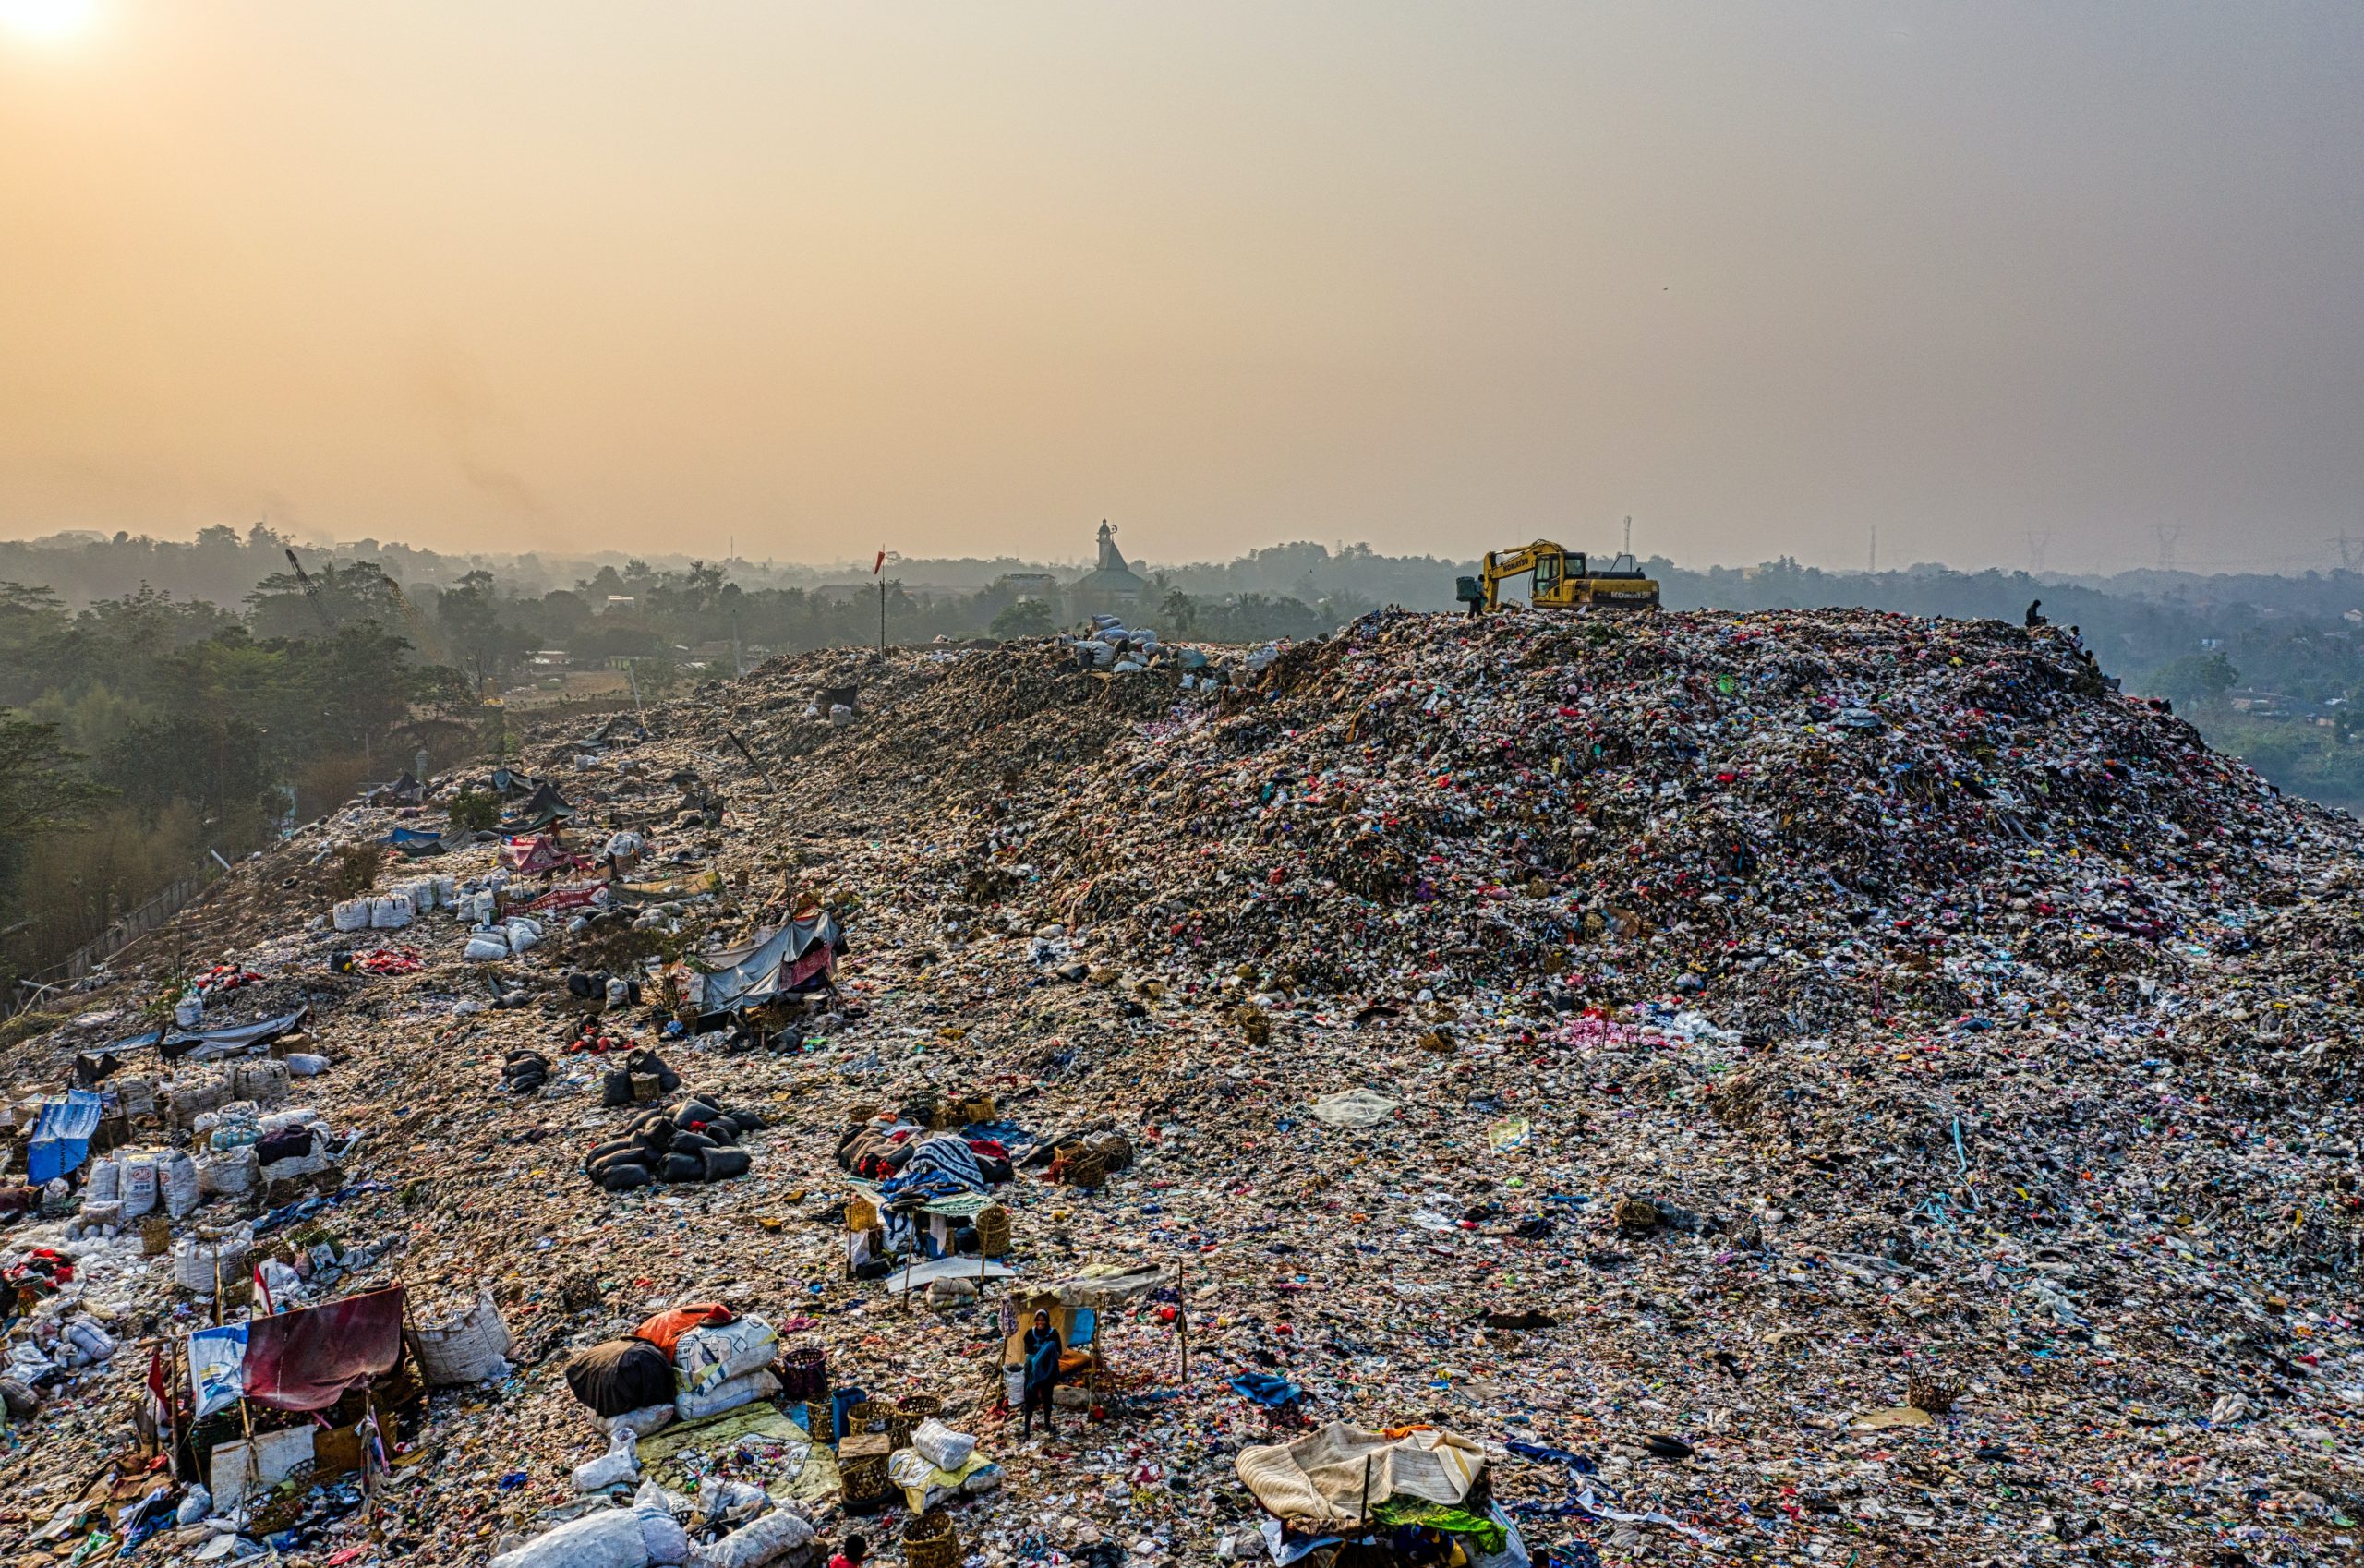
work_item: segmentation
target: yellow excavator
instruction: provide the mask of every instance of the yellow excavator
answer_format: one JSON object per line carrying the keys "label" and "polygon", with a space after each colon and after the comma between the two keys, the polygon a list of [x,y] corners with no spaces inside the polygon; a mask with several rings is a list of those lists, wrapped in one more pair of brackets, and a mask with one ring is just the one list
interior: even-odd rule
{"label": "yellow excavator", "polygon": [[1570,552],[1555,543],[1539,540],[1515,549],[1488,552],[1483,561],[1480,576],[1457,578],[1457,597],[1473,615],[1498,609],[1502,582],[1532,572],[1531,605],[1538,609],[1589,609],[1624,610],[1656,610],[1660,605],[1659,583],[1645,575],[1632,554],[1619,554],[1610,562],[1596,565],[1584,552]]}

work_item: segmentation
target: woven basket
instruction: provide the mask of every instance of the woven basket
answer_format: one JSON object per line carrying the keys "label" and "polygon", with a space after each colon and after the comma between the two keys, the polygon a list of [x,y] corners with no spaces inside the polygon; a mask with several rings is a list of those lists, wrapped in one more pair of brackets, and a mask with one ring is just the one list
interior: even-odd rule
{"label": "woven basket", "polygon": [[941,1415],[944,1407],[942,1400],[938,1396],[923,1393],[911,1393],[898,1397],[895,1406],[900,1415],[914,1424]]}
{"label": "woven basket", "polygon": [[446,1326],[416,1329],[411,1335],[412,1347],[427,1382],[432,1387],[451,1387],[487,1380],[510,1352],[513,1342],[491,1294],[481,1291],[470,1308],[454,1322]]}
{"label": "woven basket", "polygon": [[962,1559],[958,1535],[948,1515],[940,1508],[931,1509],[918,1518],[908,1521],[903,1526],[901,1543],[908,1568],[956,1568]]}
{"label": "woven basket", "polygon": [[899,1451],[910,1447],[914,1420],[898,1412],[886,1417],[886,1431],[890,1451]]}
{"label": "woven basket", "polygon": [[866,1514],[875,1512],[886,1500],[890,1487],[886,1461],[874,1455],[846,1462],[841,1467],[842,1505],[847,1513]]}
{"label": "woven basket", "polygon": [[847,1430],[850,1434],[886,1431],[888,1418],[892,1413],[891,1406],[880,1400],[864,1400],[850,1406],[846,1413]]}
{"label": "woven basket", "polygon": [[969,1098],[961,1103],[960,1114],[965,1124],[992,1123],[996,1117],[996,1105],[994,1097],[987,1095]]}
{"label": "woven basket", "polygon": [[815,1400],[807,1398],[804,1402],[807,1431],[814,1444],[828,1444],[834,1441],[834,1417],[831,1405],[826,1399]]}
{"label": "woven basket", "polygon": [[781,1381],[783,1394],[790,1399],[810,1401],[827,1393],[826,1353],[820,1346],[804,1345],[787,1350],[780,1356],[777,1374]]}
{"label": "woven basket", "polygon": [[846,1212],[847,1230],[858,1232],[876,1228],[880,1223],[879,1212],[874,1203],[866,1197],[856,1195],[848,1200]]}
{"label": "woven basket", "polygon": [[1107,1168],[1104,1156],[1096,1149],[1085,1147],[1071,1157],[1067,1166],[1067,1180],[1069,1185],[1081,1188],[1096,1188],[1106,1179]]}
{"label": "woven basket", "polygon": [[1011,1223],[1008,1212],[1002,1205],[991,1204],[979,1211],[973,1222],[979,1239],[981,1254],[989,1260],[1007,1255],[1011,1241]]}
{"label": "woven basket", "polygon": [[1950,1412],[1954,1403],[1965,1389],[1960,1382],[1915,1372],[1908,1377],[1906,1404],[1933,1416],[1944,1416]]}
{"label": "woven basket", "polygon": [[143,1255],[150,1257],[161,1256],[171,1248],[170,1221],[162,1216],[151,1216],[142,1221],[139,1228]]}

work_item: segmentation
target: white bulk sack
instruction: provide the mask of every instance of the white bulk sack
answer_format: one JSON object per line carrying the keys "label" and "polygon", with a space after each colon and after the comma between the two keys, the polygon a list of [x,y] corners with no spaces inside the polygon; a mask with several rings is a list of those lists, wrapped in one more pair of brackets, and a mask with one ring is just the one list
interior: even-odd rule
{"label": "white bulk sack", "polygon": [[757,1568],[809,1543],[814,1538],[812,1524],[792,1512],[778,1511],[761,1516],[702,1550],[701,1562],[709,1568]]}
{"label": "white bulk sack", "polygon": [[399,929],[408,926],[413,917],[413,910],[408,896],[398,893],[371,900],[371,926],[376,929]]}
{"label": "white bulk sack", "polygon": [[257,1176],[257,1156],[252,1145],[245,1145],[199,1160],[197,1164],[200,1191],[206,1194],[235,1198],[243,1196],[251,1189]]}
{"label": "white bulk sack", "polygon": [[115,1203],[118,1200],[120,1176],[117,1166],[112,1160],[103,1160],[92,1163],[85,1185],[85,1209],[91,1203]]}
{"label": "white bulk sack", "polygon": [[333,906],[332,927],[341,934],[367,929],[370,923],[370,905],[368,899],[341,900]]}
{"label": "white bulk sack", "polygon": [[[651,1562],[641,1510],[634,1508],[599,1511],[561,1526],[517,1549],[491,1559],[489,1568],[647,1568]],[[681,1556],[667,1560],[678,1563],[686,1556],[686,1547]]]}
{"label": "white bulk sack", "polygon": [[198,1207],[203,1197],[199,1170],[194,1161],[187,1153],[175,1152],[163,1162],[159,1184],[163,1204],[169,1217],[175,1220],[185,1217]]}
{"label": "white bulk sack", "polygon": [[609,1417],[595,1417],[596,1422],[612,1437],[628,1429],[638,1436],[645,1437],[672,1423],[678,1417],[673,1404],[669,1403],[626,1412]]}
{"label": "white bulk sack", "polygon": [[125,1219],[137,1219],[152,1212],[157,1205],[158,1192],[157,1174],[154,1166],[147,1158],[130,1157],[119,1162],[119,1194]]}
{"label": "white bulk sack", "polygon": [[704,1393],[679,1394],[675,1402],[678,1416],[684,1420],[694,1420],[719,1414],[758,1399],[772,1397],[779,1392],[781,1384],[768,1370],[756,1370],[723,1382]]}
{"label": "white bulk sack", "polygon": [[778,1354],[777,1335],[769,1322],[761,1317],[749,1314],[726,1324],[705,1326],[683,1333],[677,1342],[674,1357],[679,1390],[687,1393],[704,1393],[729,1381],[768,1367]]}

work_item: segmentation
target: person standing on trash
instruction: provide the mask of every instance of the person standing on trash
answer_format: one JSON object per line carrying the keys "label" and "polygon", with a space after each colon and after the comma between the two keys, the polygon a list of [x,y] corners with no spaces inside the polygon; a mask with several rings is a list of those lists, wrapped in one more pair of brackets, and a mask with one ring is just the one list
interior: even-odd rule
{"label": "person standing on trash", "polygon": [[1022,1439],[1031,1438],[1034,1414],[1040,1409],[1046,1438],[1052,1435],[1053,1394],[1065,1345],[1045,1310],[1038,1309],[1023,1341],[1025,1355]]}

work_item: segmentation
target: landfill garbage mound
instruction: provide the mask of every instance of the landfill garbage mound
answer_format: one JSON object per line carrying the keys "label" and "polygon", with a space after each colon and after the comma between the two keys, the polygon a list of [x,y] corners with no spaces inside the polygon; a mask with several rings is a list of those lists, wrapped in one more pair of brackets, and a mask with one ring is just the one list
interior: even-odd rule
{"label": "landfill garbage mound", "polygon": [[1867,612],[1603,618],[1378,616],[1280,659],[1263,694],[1176,730],[1128,738],[1104,754],[1080,788],[1022,825],[971,838],[972,857],[1039,868],[1030,901],[1070,923],[1112,928],[1136,958],[1200,967],[1247,962],[1287,989],[1374,997],[1542,976],[1560,1008],[1669,993],[1751,1034],[1793,1037],[1867,1014],[2024,1013],[2050,1000],[1994,981],[1998,959],[2052,983],[2126,987],[2186,971],[2189,950],[2243,941],[2249,905],[2291,901],[2309,879],[2309,850],[2353,852],[2353,823],[2279,793],[2174,718],[2117,695],[2056,635]]}
{"label": "landfill garbage mound", "polygon": [[[76,988],[42,997],[4,1053],[0,1502],[28,1565],[119,1553],[158,1562],[817,1564],[859,1531],[885,1562],[1148,1568],[1223,1561],[1504,1564],[2355,1561],[2363,1498],[2357,1050],[2364,843],[2353,820],[2280,795],[2164,711],[2122,696],[2058,630],[1805,611],[1741,616],[1378,616],[1293,649],[1176,648],[1132,634],[799,656],[606,721],[519,716],[524,752],[378,788],[249,862]],[[446,816],[481,790],[503,796],[510,838]]]}

